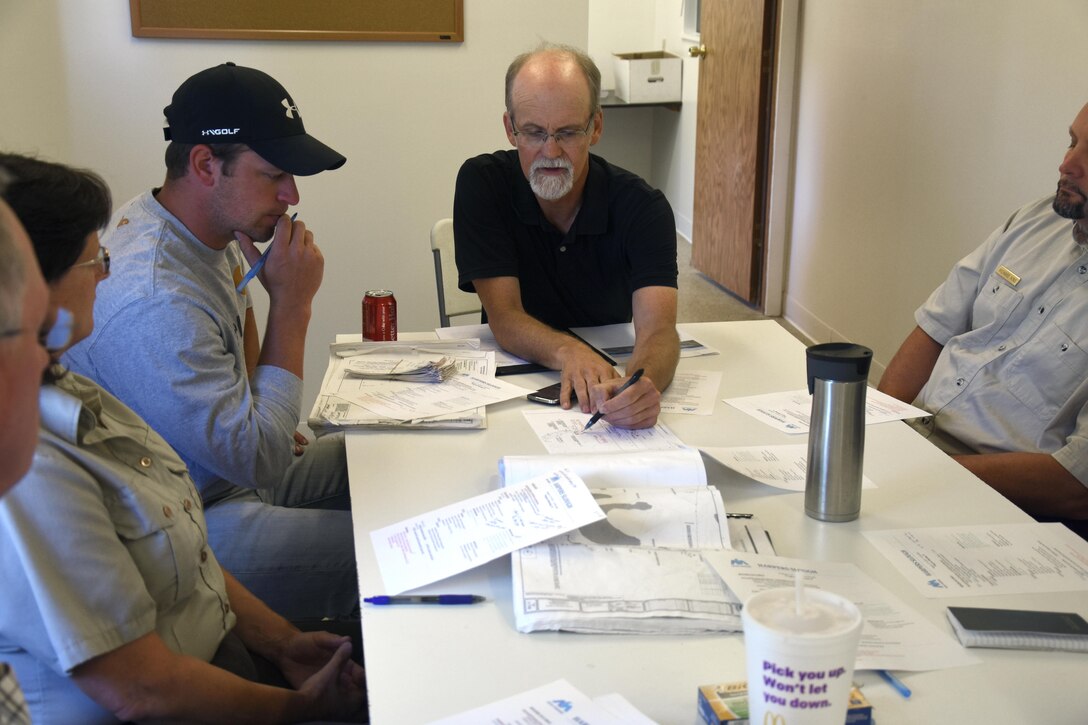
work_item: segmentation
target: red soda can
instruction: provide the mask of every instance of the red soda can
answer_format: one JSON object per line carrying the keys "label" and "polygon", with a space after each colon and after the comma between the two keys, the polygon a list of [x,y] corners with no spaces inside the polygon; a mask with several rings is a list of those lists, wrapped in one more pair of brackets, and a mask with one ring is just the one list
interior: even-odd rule
{"label": "red soda can", "polygon": [[397,341],[397,314],[396,301],[392,292],[388,290],[368,290],[365,294],[362,305],[362,333],[364,339],[375,341]]}

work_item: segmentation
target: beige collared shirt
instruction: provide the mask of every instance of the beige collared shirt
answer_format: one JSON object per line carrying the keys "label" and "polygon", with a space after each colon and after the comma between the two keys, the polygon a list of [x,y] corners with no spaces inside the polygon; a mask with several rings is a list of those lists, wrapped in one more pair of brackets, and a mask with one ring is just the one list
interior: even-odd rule
{"label": "beige collared shirt", "polygon": [[210,661],[225,634],[235,625],[221,568],[209,548],[201,501],[182,461],[173,450],[130,409],[89,380],[71,373],[41,391],[42,427],[33,465],[25,479],[0,501],[0,591],[0,659],[10,662],[20,679],[35,722],[42,722],[37,705],[62,713],[61,704],[80,714],[79,722],[98,722],[90,702],[66,675],[79,664],[155,631],[173,651]]}

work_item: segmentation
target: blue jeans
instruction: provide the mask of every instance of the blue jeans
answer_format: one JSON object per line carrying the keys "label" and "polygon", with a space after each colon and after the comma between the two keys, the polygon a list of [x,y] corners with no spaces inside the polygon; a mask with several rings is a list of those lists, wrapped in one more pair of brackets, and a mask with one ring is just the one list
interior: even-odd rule
{"label": "blue jeans", "polygon": [[233,492],[206,505],[205,513],[212,550],[223,567],[266,604],[289,620],[350,616],[359,603],[346,459],[342,434],[331,434],[311,442],[287,470],[282,481],[273,488],[255,490],[238,487]]}

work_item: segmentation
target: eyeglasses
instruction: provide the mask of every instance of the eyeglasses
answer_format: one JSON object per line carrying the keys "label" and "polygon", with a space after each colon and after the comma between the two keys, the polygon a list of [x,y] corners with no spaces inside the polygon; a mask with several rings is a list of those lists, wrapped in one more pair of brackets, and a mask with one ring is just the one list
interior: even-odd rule
{"label": "eyeglasses", "polygon": [[110,270],[110,254],[108,248],[101,245],[94,259],[72,265],[71,269],[89,266],[97,266],[100,273],[103,279],[109,276]]}
{"label": "eyeglasses", "polygon": [[543,147],[547,142],[549,138],[554,138],[557,144],[564,149],[576,148],[589,134],[589,130],[593,123],[592,115],[584,129],[563,129],[551,134],[544,131],[522,131],[513,126],[513,135],[520,140],[525,147],[531,149],[538,149]]}

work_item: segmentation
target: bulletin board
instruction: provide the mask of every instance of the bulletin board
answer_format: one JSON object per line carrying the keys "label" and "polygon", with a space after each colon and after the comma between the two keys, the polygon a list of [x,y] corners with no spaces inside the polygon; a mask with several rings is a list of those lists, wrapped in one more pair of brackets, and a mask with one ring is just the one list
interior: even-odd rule
{"label": "bulletin board", "polygon": [[325,40],[464,42],[463,0],[129,0],[133,37],[159,38]]}

